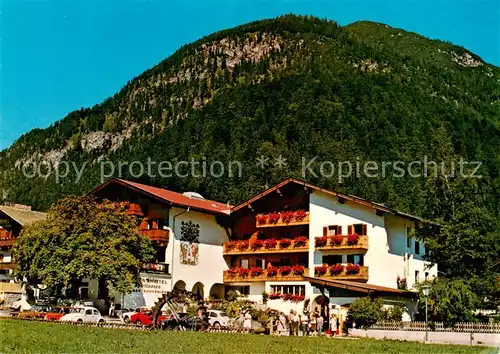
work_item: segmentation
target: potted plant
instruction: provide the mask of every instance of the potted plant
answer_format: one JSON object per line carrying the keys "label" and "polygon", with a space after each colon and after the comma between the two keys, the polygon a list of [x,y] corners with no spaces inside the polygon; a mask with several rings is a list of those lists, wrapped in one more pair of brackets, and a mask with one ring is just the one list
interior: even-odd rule
{"label": "potted plant", "polygon": [[285,276],[289,275],[292,271],[292,268],[289,266],[281,266],[279,269],[281,275]]}
{"label": "potted plant", "polygon": [[247,250],[249,246],[249,241],[247,240],[242,240],[238,242],[238,249],[242,251]]}
{"label": "potted plant", "polygon": [[276,248],[277,244],[277,240],[274,238],[270,238],[265,240],[264,241],[264,245],[266,249],[272,249]]}
{"label": "potted plant", "polygon": [[264,241],[262,240],[257,239],[255,240],[251,243],[251,247],[253,250],[257,250],[263,247],[264,245]]}
{"label": "potted plant", "polygon": [[246,268],[241,268],[243,267],[239,268],[239,274],[241,277],[245,277],[249,275],[250,271],[250,269]]}
{"label": "potted plant", "polygon": [[315,240],[315,246],[318,247],[322,247],[326,246],[328,241],[328,237],[324,236],[320,237],[317,237]]}
{"label": "potted plant", "polygon": [[287,238],[284,238],[280,240],[280,248],[288,248],[291,244],[291,240]]}
{"label": "potted plant", "polygon": [[307,244],[307,240],[309,240],[304,236],[299,236],[294,239],[294,247],[303,247]]}
{"label": "potted plant", "polygon": [[358,274],[360,272],[361,268],[359,265],[355,264],[348,264],[345,269],[346,273],[347,274],[351,275]]}
{"label": "potted plant", "polygon": [[277,212],[273,212],[268,215],[268,222],[271,224],[277,224],[280,219],[280,214]]}
{"label": "potted plant", "polygon": [[273,266],[268,266],[267,271],[267,275],[271,277],[272,277],[276,276],[278,272],[278,268]]}
{"label": "potted plant", "polygon": [[299,210],[295,211],[295,220],[298,221],[303,221],[305,218],[307,214],[305,210]]}
{"label": "potted plant", "polygon": [[262,274],[263,274],[264,271],[263,268],[259,267],[251,267],[250,270],[250,274],[253,276],[258,276]]}
{"label": "potted plant", "polygon": [[277,293],[271,293],[273,294],[269,294],[269,299],[273,300],[278,299],[282,298],[281,297],[281,295]]}
{"label": "potted plant", "polygon": [[237,267],[233,267],[233,268],[228,269],[227,273],[232,276],[234,276],[239,273],[239,269]]}
{"label": "potted plant", "polygon": [[263,214],[258,214],[256,217],[257,223],[258,225],[262,225],[266,224],[267,220],[267,216]]}
{"label": "potted plant", "polygon": [[293,294],[283,294],[282,297],[283,300],[286,301],[292,300],[294,296]]}
{"label": "potted plant", "polygon": [[336,264],[330,267],[330,274],[334,276],[343,273],[344,270],[344,266],[340,264]]}
{"label": "potted plant", "polygon": [[303,295],[295,294],[297,295],[293,295],[293,297],[291,299],[292,302],[297,303],[305,300],[305,296]]}
{"label": "potted plant", "polygon": [[342,235],[335,235],[331,240],[332,244],[336,246],[340,246],[342,244],[343,240],[344,239]]}
{"label": "potted plant", "polygon": [[226,249],[228,250],[232,250],[236,248],[238,244],[238,241],[237,240],[233,240],[228,242],[225,244]]}
{"label": "potted plant", "polygon": [[304,266],[300,265],[294,265],[292,268],[293,274],[296,275],[303,275],[303,274],[305,270]]}
{"label": "potted plant", "polygon": [[325,264],[323,264],[323,265],[315,267],[315,275],[318,276],[323,276],[327,273],[328,269],[328,266]]}
{"label": "potted plant", "polygon": [[281,220],[283,223],[287,223],[287,224],[291,222],[294,218],[294,216],[295,216],[293,211],[284,211],[280,213],[281,215]]}
{"label": "potted plant", "polygon": [[356,245],[358,243],[359,239],[359,235],[355,234],[351,234],[347,236],[347,244],[350,245]]}

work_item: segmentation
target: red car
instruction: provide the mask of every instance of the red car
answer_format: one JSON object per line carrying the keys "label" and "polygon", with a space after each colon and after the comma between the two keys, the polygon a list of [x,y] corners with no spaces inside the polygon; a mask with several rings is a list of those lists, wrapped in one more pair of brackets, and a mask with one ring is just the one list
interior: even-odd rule
{"label": "red car", "polygon": [[71,309],[71,307],[59,307],[54,310],[55,311],[48,312],[45,314],[44,319],[50,321],[58,321],[64,315],[69,313]]}
{"label": "red car", "polygon": [[[139,312],[131,316],[130,321],[132,323],[137,325],[152,326],[153,324],[154,316],[153,312],[149,311],[147,312]],[[158,317],[157,322],[158,325],[160,325],[162,321],[168,319],[169,317],[163,311],[162,314]]]}

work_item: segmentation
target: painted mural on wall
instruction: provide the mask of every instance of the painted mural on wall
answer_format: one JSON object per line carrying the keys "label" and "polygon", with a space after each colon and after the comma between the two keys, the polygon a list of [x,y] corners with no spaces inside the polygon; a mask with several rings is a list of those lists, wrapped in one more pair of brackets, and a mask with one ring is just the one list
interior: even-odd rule
{"label": "painted mural on wall", "polygon": [[190,221],[186,222],[181,222],[181,229],[180,260],[181,264],[192,265],[197,265],[199,260],[199,232],[200,226]]}

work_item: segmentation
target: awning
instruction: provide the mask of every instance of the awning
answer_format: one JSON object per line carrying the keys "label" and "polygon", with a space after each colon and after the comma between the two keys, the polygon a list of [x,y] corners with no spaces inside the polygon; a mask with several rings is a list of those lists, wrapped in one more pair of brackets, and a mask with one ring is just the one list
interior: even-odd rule
{"label": "awning", "polygon": [[319,278],[313,277],[303,276],[304,279],[308,281],[313,285],[316,285],[322,287],[328,287],[348,290],[356,292],[363,293],[368,295],[387,296],[415,297],[417,294],[411,291],[397,289],[369,284],[350,281],[338,280],[327,280]]}

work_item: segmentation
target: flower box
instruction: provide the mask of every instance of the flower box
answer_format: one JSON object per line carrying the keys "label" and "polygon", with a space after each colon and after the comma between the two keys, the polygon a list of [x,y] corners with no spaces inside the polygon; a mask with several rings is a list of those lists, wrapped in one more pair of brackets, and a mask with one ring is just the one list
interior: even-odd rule
{"label": "flower box", "polygon": [[280,248],[288,248],[291,244],[291,240],[287,238],[284,238],[280,240]]}
{"label": "flower box", "polygon": [[269,266],[267,269],[267,275],[271,277],[276,276],[278,273],[278,268],[273,266]]}
{"label": "flower box", "polygon": [[226,249],[231,250],[235,249],[238,246],[239,242],[239,241],[234,240],[232,241],[227,242],[225,246],[226,246]]}
{"label": "flower box", "polygon": [[355,264],[348,264],[345,268],[345,273],[351,275],[357,274],[360,272],[361,268],[359,265]]}
{"label": "flower box", "polygon": [[258,214],[256,217],[256,222],[257,220],[258,225],[263,225],[267,223],[267,219],[268,219],[266,215],[262,214]]}
{"label": "flower box", "polygon": [[295,213],[295,217],[296,221],[303,221],[306,217],[307,214],[305,210],[297,210]]}
{"label": "flower box", "polygon": [[235,267],[236,268],[231,268],[227,270],[229,271],[227,271],[229,275],[234,276],[239,273],[239,269]]}
{"label": "flower box", "polygon": [[324,247],[326,246],[328,241],[328,237],[324,236],[322,237],[317,237],[315,240],[315,246],[318,247]]}
{"label": "flower box", "polygon": [[338,275],[344,272],[344,266],[340,264],[335,264],[330,267],[330,274],[334,276]]}
{"label": "flower box", "polygon": [[295,265],[292,267],[292,271],[294,275],[303,275],[305,270],[305,268],[303,266],[299,265]]}
{"label": "flower box", "polygon": [[272,238],[264,240],[264,245],[266,249],[271,249],[276,248],[277,244],[278,243],[276,239]]}
{"label": "flower box", "polygon": [[269,295],[269,299],[273,300],[278,299],[282,298],[281,297],[281,294],[273,293]]}
{"label": "flower box", "polygon": [[258,276],[262,274],[263,274],[264,270],[263,268],[259,267],[251,267],[250,270],[250,274],[253,276]]}
{"label": "flower box", "polygon": [[245,277],[249,275],[250,273],[250,269],[246,268],[239,268],[239,275],[243,277]]}
{"label": "flower box", "polygon": [[271,224],[277,224],[280,219],[281,216],[280,215],[278,212],[273,212],[268,215],[268,222]]}
{"label": "flower box", "polygon": [[284,211],[280,213],[281,217],[281,221],[284,223],[290,223],[295,217],[295,213],[292,211]]}
{"label": "flower box", "polygon": [[306,246],[308,239],[304,236],[299,236],[294,239],[294,247],[302,247]]}
{"label": "flower box", "polygon": [[238,242],[238,246],[237,246],[239,250],[247,250],[249,246],[249,241],[247,240],[243,240]]}
{"label": "flower box", "polygon": [[360,236],[356,234],[351,234],[347,236],[347,244],[350,245],[356,245],[358,243]]}
{"label": "flower box", "polygon": [[251,244],[251,247],[253,250],[257,250],[263,247],[264,247],[264,241],[262,240],[256,239],[258,240],[254,240]]}
{"label": "flower box", "polygon": [[335,246],[340,246],[342,244],[344,237],[341,235],[334,235],[331,240],[331,244]]}
{"label": "flower box", "polygon": [[328,266],[326,265],[321,265],[323,266],[319,266],[315,267],[315,275],[318,276],[322,276],[326,274],[328,270]]}
{"label": "flower box", "polygon": [[281,275],[287,276],[288,275],[292,272],[292,268],[289,266],[281,266],[279,269]]}

